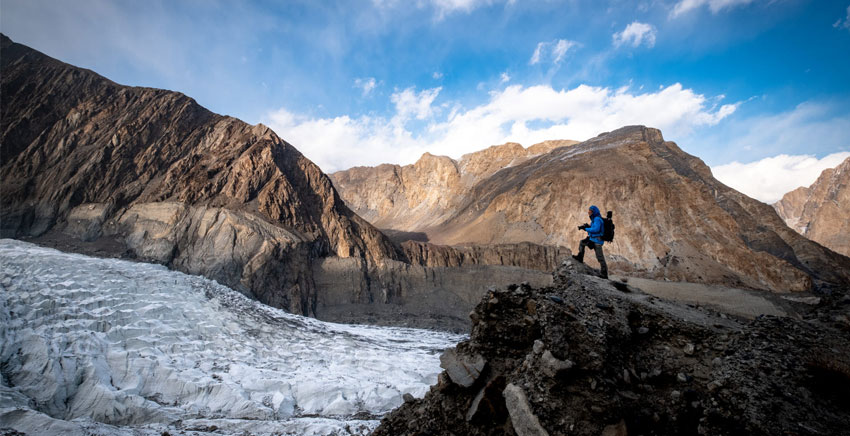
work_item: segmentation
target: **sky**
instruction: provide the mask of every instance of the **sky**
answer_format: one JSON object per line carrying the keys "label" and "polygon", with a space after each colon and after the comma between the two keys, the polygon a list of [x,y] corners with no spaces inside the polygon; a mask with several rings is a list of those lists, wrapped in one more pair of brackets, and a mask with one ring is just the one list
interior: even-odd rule
{"label": "sky", "polygon": [[181,91],[214,112],[269,126],[328,173],[359,165],[412,164],[425,152],[454,157],[510,141],[529,146],[547,139],[585,140],[626,125],[641,124],[661,129],[664,137],[706,162],[721,181],[761,201],[774,202],[789,190],[812,183],[823,169],[835,166],[850,155],[850,0],[538,0],[418,0],[270,1],[176,0],[169,1],[39,0],[0,0],[0,31],[15,40],[71,64],[90,69],[121,84]]}

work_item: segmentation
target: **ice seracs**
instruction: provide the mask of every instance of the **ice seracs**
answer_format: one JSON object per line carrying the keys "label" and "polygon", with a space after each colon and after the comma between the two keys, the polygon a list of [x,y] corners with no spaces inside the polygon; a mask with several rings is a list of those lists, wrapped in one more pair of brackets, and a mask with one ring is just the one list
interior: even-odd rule
{"label": "ice seracs", "polygon": [[18,241],[2,240],[0,244],[0,321],[2,384],[0,392],[0,426],[38,434],[93,431],[109,434],[158,433],[166,429],[212,428],[227,432],[302,434],[361,434],[373,429],[380,416],[402,403],[403,393],[421,397],[436,379],[441,351],[457,342],[460,336],[422,330],[329,324],[267,307],[215,282],[169,270],[162,266],[68,254]]}

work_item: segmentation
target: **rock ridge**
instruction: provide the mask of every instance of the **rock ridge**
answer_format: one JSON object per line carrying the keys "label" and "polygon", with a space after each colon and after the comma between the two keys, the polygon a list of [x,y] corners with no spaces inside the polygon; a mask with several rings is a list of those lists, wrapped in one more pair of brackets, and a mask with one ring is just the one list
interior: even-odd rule
{"label": "rock ridge", "polygon": [[[567,261],[554,273],[554,286],[539,288],[522,285],[493,290],[483,297],[470,316],[474,323],[470,337],[443,355],[446,370],[423,399],[413,399],[385,417],[373,435],[451,434],[480,435],[502,434],[597,435],[637,435],[702,434],[708,435],[843,434],[850,423],[847,388],[850,384],[850,350],[845,337],[850,329],[850,298],[845,291],[832,294],[815,306],[801,305],[802,319],[761,316],[751,322],[697,307],[660,300],[624,283],[600,279],[588,266]],[[462,378],[451,375],[467,362],[476,362],[481,371],[461,371]]]}

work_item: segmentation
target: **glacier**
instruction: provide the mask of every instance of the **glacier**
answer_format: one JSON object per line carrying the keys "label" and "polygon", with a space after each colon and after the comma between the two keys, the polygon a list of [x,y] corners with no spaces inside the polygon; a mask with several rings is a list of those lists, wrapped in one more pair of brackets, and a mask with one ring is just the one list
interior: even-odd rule
{"label": "glacier", "polygon": [[334,324],[291,314],[263,305],[211,280],[168,270],[165,266],[65,253],[16,240],[2,239],[0,245],[0,427],[30,434],[87,434],[106,435],[217,434],[366,435],[378,425],[380,417],[402,403],[404,394],[422,397],[437,380],[440,353],[465,338],[461,335],[417,329]]}

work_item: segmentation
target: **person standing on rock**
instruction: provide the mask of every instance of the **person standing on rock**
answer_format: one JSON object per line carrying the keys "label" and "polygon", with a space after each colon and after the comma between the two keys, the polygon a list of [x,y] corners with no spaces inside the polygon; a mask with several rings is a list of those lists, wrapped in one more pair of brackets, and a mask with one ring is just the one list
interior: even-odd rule
{"label": "person standing on rock", "polygon": [[597,206],[593,205],[588,209],[588,214],[591,220],[591,224],[584,224],[578,227],[579,230],[584,230],[588,233],[588,237],[580,241],[578,254],[572,256],[578,261],[583,263],[585,247],[595,250],[596,257],[600,265],[600,271],[603,278],[608,278],[607,267],[602,248],[604,243],[602,239],[604,231],[604,226],[603,219]]}

